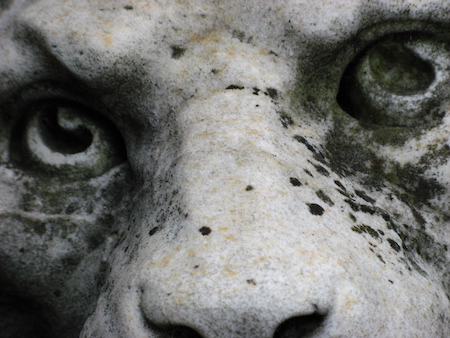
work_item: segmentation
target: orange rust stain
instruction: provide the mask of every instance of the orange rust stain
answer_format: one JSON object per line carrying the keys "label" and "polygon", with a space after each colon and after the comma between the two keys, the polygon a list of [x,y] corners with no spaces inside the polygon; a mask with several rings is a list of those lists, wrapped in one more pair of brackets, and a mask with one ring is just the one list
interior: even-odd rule
{"label": "orange rust stain", "polygon": [[108,35],[104,36],[102,38],[104,44],[110,46],[108,45],[112,45],[113,41],[112,37]]}
{"label": "orange rust stain", "polygon": [[225,235],[225,238],[230,240],[233,241],[237,241],[237,238],[231,235],[227,235],[226,237]]}

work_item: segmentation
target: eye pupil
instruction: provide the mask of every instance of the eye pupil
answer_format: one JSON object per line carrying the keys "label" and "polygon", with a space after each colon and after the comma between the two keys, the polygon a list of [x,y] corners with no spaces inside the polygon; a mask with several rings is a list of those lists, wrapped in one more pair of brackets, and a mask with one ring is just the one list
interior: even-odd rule
{"label": "eye pupil", "polygon": [[85,151],[92,143],[93,137],[91,132],[87,128],[80,125],[73,129],[69,129],[62,126],[59,121],[59,114],[66,108],[54,105],[48,105],[42,109],[39,119],[39,124],[41,136],[47,146],[54,151],[64,154],[73,154]]}
{"label": "eye pupil", "polygon": [[426,90],[434,80],[435,76],[433,68],[428,62],[424,60],[418,55],[400,43],[392,41],[388,41],[378,44],[371,48],[368,53],[369,67],[372,75],[377,83],[387,91],[399,95],[412,95]]}

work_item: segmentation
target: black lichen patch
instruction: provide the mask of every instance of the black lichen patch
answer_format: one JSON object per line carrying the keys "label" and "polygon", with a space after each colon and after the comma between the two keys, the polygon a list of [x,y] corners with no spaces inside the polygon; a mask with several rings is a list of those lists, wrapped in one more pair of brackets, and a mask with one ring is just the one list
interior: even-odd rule
{"label": "black lichen patch", "polygon": [[342,191],[346,192],[347,190],[345,187],[340,181],[336,180],[334,182]]}
{"label": "black lichen patch", "polygon": [[357,221],[357,218],[351,213],[349,213],[349,216],[352,221],[355,222]]}
{"label": "black lichen patch", "polygon": [[234,84],[232,85],[228,85],[230,86],[226,87],[226,90],[243,90],[244,88],[244,86],[234,85]]}
{"label": "black lichen patch", "polygon": [[302,184],[298,179],[294,177],[290,177],[290,183],[294,186],[301,186]]}
{"label": "black lichen patch", "polygon": [[351,227],[352,231],[362,234],[362,233],[366,233],[370,235],[372,237],[376,239],[379,239],[380,236],[378,232],[369,226],[364,224],[360,224],[362,225],[353,226],[352,229]]}
{"label": "black lichen patch", "polygon": [[260,88],[259,90],[257,87],[253,87],[253,93],[251,94],[255,95],[259,95]]}
{"label": "black lichen patch", "polygon": [[354,201],[353,199],[349,198],[344,200],[351,208],[352,210],[356,212],[358,211],[370,214],[372,215],[380,211],[378,208],[371,206],[363,204],[359,204]]}
{"label": "black lichen patch", "polygon": [[360,197],[366,201],[366,202],[371,203],[375,203],[375,199],[374,199],[370,197],[363,191],[359,190],[355,190],[356,195]]}
{"label": "black lichen patch", "polygon": [[249,279],[245,281],[247,282],[247,283],[251,285],[256,285],[256,283],[254,279]]}
{"label": "black lichen patch", "polygon": [[254,190],[254,187],[251,185],[247,185],[245,189],[246,191],[250,191]]}
{"label": "black lichen patch", "polygon": [[327,169],[326,169],[322,166],[317,164],[313,164],[318,173],[319,173],[324,176],[329,177],[330,177],[330,174]]}
{"label": "black lichen patch", "polygon": [[172,53],[172,57],[173,59],[177,59],[181,58],[184,54],[186,50],[185,48],[178,46],[171,46]]}
{"label": "black lichen patch", "polygon": [[324,211],[324,208],[319,205],[315,203],[307,203],[308,206],[311,213],[311,214],[315,215],[319,215],[319,216],[323,215]]}
{"label": "black lichen patch", "polygon": [[278,96],[278,93],[276,89],[272,88],[267,88],[267,93],[270,97],[271,98],[275,100]]}
{"label": "black lichen patch", "polygon": [[377,254],[377,259],[378,257],[380,261],[384,264],[386,264],[386,263],[383,258],[380,254]]}
{"label": "black lichen patch", "polygon": [[287,114],[284,112],[278,112],[280,116],[280,120],[282,124],[283,127],[287,129],[290,126],[294,125],[293,119]]}
{"label": "black lichen patch", "polygon": [[318,190],[316,193],[316,194],[319,198],[330,206],[334,206],[334,203],[329,196],[325,194],[322,190]]}
{"label": "black lichen patch", "polygon": [[245,33],[243,31],[237,30],[233,30],[232,32],[232,36],[233,38],[237,38],[240,42],[244,42],[243,41],[245,38]]}
{"label": "black lichen patch", "polygon": [[312,173],[307,169],[303,169],[305,173],[312,177],[314,177]]}
{"label": "black lichen patch", "polygon": [[157,226],[153,228],[149,231],[149,236],[153,236],[154,234],[160,230],[161,229]]}
{"label": "black lichen patch", "polygon": [[372,215],[376,213],[377,209],[371,206],[366,205],[362,204],[360,204],[359,207],[360,211],[366,213],[368,213]]}
{"label": "black lichen patch", "polygon": [[203,226],[205,227],[201,227],[199,230],[200,233],[204,236],[205,236],[209,235],[212,231],[209,227]]}
{"label": "black lichen patch", "polygon": [[392,239],[388,238],[387,240],[391,247],[397,252],[399,252],[401,249],[400,245]]}
{"label": "black lichen patch", "polygon": [[123,8],[127,10],[133,10],[133,6],[131,5],[125,5]]}
{"label": "black lichen patch", "polygon": [[315,154],[316,152],[316,151],[312,145],[303,137],[299,135],[295,135],[293,138],[297,141],[305,145],[309,151],[310,151]]}

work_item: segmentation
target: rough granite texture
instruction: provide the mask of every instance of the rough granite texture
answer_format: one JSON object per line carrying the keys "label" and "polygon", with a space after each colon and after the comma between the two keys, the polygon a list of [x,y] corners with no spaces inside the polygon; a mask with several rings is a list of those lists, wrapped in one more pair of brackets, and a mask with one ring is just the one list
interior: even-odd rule
{"label": "rough granite texture", "polygon": [[450,337],[450,105],[450,2],[446,0],[276,0],[272,1],[2,0],[0,6],[0,335],[7,338],[78,337],[199,337],[210,338],[251,337],[260,338],[333,337]]}

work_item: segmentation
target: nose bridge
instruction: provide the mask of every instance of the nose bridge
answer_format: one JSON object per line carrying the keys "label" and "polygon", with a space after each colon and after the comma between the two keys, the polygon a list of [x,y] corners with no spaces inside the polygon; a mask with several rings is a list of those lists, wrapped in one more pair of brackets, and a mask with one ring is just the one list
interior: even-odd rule
{"label": "nose bridge", "polygon": [[[225,208],[234,209],[231,205],[224,206],[228,203],[236,203],[242,207],[243,198],[252,196],[251,191],[270,188],[276,188],[276,176],[280,174],[280,162],[283,152],[279,149],[282,145],[277,143],[283,130],[278,128],[279,122],[276,110],[269,98],[253,97],[247,92],[234,91],[215,95],[207,100],[195,103],[181,113],[178,119],[179,125],[182,130],[182,144],[180,148],[177,166],[178,179],[188,195],[185,199],[188,203],[195,203],[195,209],[205,215],[204,210],[199,209],[205,202],[211,211],[212,202],[216,202]],[[263,194],[267,198],[277,192]],[[247,203],[255,200],[249,197]]]}

